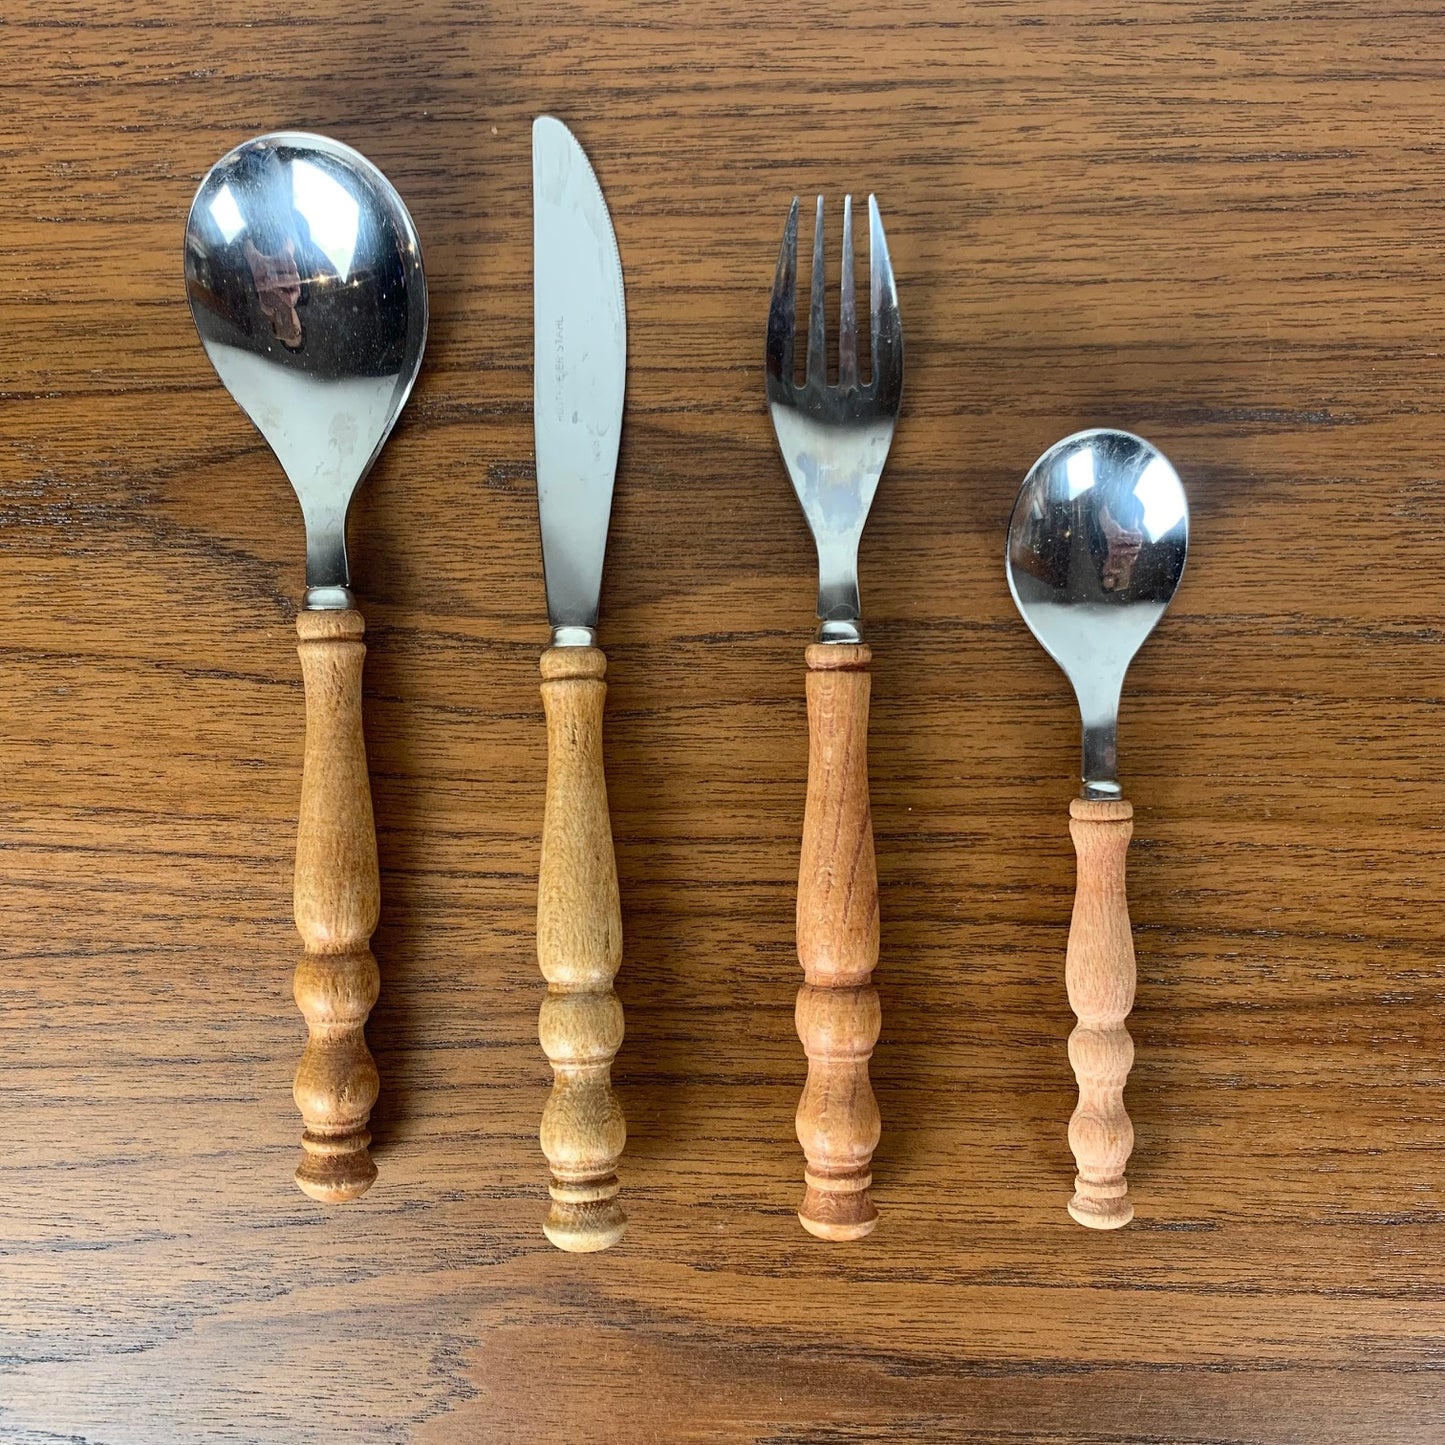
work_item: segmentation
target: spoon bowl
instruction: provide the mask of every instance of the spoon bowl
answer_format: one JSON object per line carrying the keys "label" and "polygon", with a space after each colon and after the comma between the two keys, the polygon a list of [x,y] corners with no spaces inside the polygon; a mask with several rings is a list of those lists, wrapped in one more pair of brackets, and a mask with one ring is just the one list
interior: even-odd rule
{"label": "spoon bowl", "polygon": [[1006,566],[1011,593],[1030,630],[1071,679],[1083,721],[1082,797],[1109,799],[1121,796],[1117,775],[1117,716],[1124,677],[1131,661],[1170,603],[1184,570],[1188,539],[1188,509],[1181,481],[1168,459],[1146,440],[1125,431],[1094,429],[1068,436],[1043,454],[1025,478],[1010,520]]}
{"label": "spoon bowl", "polygon": [[409,212],[385,176],[355,150],[320,135],[286,132],[263,135],[234,149],[207,172],[191,206],[185,240],[185,278],[192,315],[208,356],[227,389],[263,434],[297,492],[307,527],[307,608],[349,607],[346,519],[352,496],[369,471],[413,388],[427,334],[427,294],[419,242]]}

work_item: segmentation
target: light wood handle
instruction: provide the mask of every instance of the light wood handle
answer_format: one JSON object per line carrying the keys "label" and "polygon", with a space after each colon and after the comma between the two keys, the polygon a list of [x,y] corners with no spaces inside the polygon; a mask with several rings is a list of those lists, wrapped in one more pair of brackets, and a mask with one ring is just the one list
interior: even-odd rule
{"label": "light wood handle", "polygon": [[551,1206],[543,1230],[554,1245],[571,1253],[607,1249],[622,1237],[627,1221],[618,1199],[617,1167],[626,1139],[625,1122],[610,1083],[610,1068],[623,1037],[623,1011],[612,985],[623,955],[620,904],[602,753],[606,658],[601,650],[588,647],[553,647],[541,658],[541,690],[548,730],[548,773],[538,893],[537,944],[539,965],[549,987],[538,1018],[541,1043],[554,1069],[554,1083],[541,1121],[540,1142],[551,1168]]}
{"label": "light wood handle", "polygon": [[1134,1003],[1136,967],[1126,895],[1126,854],[1132,831],[1132,805],[1126,801],[1073,800],[1070,827],[1077,854],[1077,885],[1067,949],[1066,976],[1069,1002],[1079,1021],[1069,1040],[1069,1055],[1079,1086],[1079,1102],[1069,1125],[1069,1140],[1077,1165],[1076,1191],[1068,1207],[1073,1218],[1086,1227],[1109,1230],[1129,1223],[1133,1213],[1124,1173],[1135,1139],[1122,1097],[1135,1049],[1124,1022]]}
{"label": "light wood handle", "polygon": [[808,1058],[808,1077],[797,1109],[797,1134],[806,1156],[805,1191],[798,1218],[810,1233],[829,1240],[853,1240],[872,1232],[879,1217],[870,1197],[872,1155],[881,1134],[880,1118],[867,1067],[881,1028],[881,1004],[870,979],[879,951],[878,895],[867,771],[870,648],[862,644],[814,644],[808,648],[806,687],[810,734],[809,769],[797,906],[797,947],[805,978],[796,1003],[796,1026]]}
{"label": "light wood handle", "polygon": [[378,1173],[369,1153],[368,1121],[379,1090],[378,1075],[362,1031],[379,991],[379,972],[369,944],[379,918],[379,870],[361,710],[364,620],[358,611],[303,610],[297,617],[298,647],[305,687],[307,723],[294,885],[294,917],[305,947],[294,976],[294,997],[308,1024],[309,1038],[295,1078],[294,1098],[304,1120],[303,1157],[294,1177],[309,1196],[330,1204],[356,1199],[368,1189]]}

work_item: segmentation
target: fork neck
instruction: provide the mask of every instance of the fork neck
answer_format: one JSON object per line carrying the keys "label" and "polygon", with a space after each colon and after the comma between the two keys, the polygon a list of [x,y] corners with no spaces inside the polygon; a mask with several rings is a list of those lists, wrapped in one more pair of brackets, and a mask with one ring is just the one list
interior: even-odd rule
{"label": "fork neck", "polygon": [[821,620],[816,639],[821,643],[857,644],[862,641],[859,626],[861,611],[858,578],[858,531],[849,535],[841,530],[831,531],[812,525],[820,564],[816,615]]}

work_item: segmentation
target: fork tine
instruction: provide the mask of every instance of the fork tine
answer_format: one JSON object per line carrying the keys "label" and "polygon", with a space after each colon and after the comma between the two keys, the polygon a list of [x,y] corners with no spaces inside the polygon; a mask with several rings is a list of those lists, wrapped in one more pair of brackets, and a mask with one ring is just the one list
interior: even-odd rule
{"label": "fork tine", "polygon": [[875,196],[869,195],[870,234],[870,278],[872,373],[869,390],[875,398],[886,404],[894,404],[901,395],[903,367],[903,342],[896,287],[883,228]]}
{"label": "fork tine", "polygon": [[851,195],[846,195],[844,205],[843,240],[841,267],[840,323],[839,344],[839,388],[856,386],[858,377],[856,297],[854,283],[854,247],[851,210]]}
{"label": "fork tine", "polygon": [[769,313],[766,362],[769,378],[776,383],[785,383],[791,389],[794,379],[794,350],[796,287],[797,234],[799,203],[796,196],[792,202],[779,254]]}
{"label": "fork tine", "polygon": [[824,199],[820,194],[817,200],[810,292],[810,311],[807,362],[807,382],[809,386],[825,387],[827,379],[827,358],[825,320],[825,285],[823,217]]}

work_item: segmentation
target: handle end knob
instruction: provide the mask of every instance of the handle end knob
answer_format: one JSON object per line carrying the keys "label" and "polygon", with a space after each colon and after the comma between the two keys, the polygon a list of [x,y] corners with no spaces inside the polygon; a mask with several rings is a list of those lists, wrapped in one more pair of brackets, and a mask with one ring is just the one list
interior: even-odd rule
{"label": "handle end knob", "polygon": [[1068,1206],[1069,1213],[1076,1222],[1088,1228],[1100,1230],[1116,1229],[1128,1224],[1133,1218],[1133,1204],[1128,1196],[1126,1180],[1121,1176],[1110,1180],[1087,1180],[1080,1175],[1075,1178],[1076,1191]]}
{"label": "handle end knob", "polygon": [[369,1153],[371,1134],[364,1128],[345,1135],[328,1135],[305,1131],[302,1137],[303,1157],[293,1176],[298,1187],[311,1198],[327,1204],[345,1203],[357,1199],[369,1189],[377,1177],[377,1168]]}
{"label": "handle end knob", "polygon": [[627,1218],[617,1198],[619,1183],[615,1174],[606,1179],[584,1186],[571,1185],[554,1180],[550,1190],[553,1202],[543,1226],[546,1237],[557,1248],[570,1253],[587,1253],[605,1250],[620,1241],[626,1230]]}
{"label": "handle end knob", "polygon": [[866,1169],[850,1175],[820,1176],[811,1170],[805,1171],[805,1195],[797,1215],[802,1226],[815,1237],[832,1241],[850,1241],[864,1237],[874,1230],[880,1216],[869,1194],[872,1181],[871,1170]]}
{"label": "handle end knob", "polygon": [[380,974],[371,951],[365,947],[346,955],[302,953],[294,977],[294,995],[311,1032],[297,1071],[292,1093],[303,1120],[303,1158],[295,1173],[295,1182],[308,1196],[326,1203],[341,1203],[361,1197],[375,1180],[378,1171],[368,1152],[371,1138],[367,1125],[379,1092],[378,1070],[364,1040],[363,1025],[379,993]]}

